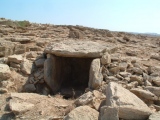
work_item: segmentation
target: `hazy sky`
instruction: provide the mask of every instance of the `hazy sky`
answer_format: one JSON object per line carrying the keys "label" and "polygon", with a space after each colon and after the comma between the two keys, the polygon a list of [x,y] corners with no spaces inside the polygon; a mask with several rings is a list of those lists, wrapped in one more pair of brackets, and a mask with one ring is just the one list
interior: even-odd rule
{"label": "hazy sky", "polygon": [[160,33],[160,0],[0,0],[0,17],[2,17],[14,20],[28,20],[32,22],[43,23],[59,24],[70,25],[81,25],[90,27],[107,29],[116,31],[143,32],[149,32]]}

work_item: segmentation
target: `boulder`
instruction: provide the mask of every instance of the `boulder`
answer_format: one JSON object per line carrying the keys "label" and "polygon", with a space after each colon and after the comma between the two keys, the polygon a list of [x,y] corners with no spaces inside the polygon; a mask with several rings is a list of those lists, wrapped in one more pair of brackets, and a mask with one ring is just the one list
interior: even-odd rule
{"label": "boulder", "polygon": [[123,119],[132,120],[130,119],[139,120],[146,120],[152,112],[151,111],[147,105],[140,99],[135,95],[128,90],[124,88],[116,83],[112,82],[110,82],[107,87],[106,90],[106,104],[107,106],[118,107],[119,109],[119,117]]}
{"label": "boulder", "polygon": [[99,113],[95,110],[87,106],[81,106],[79,107],[78,107],[71,111],[64,119],[65,120],[98,120]]}
{"label": "boulder", "polygon": [[92,92],[88,92],[84,94],[75,100],[75,102],[74,102],[76,106],[86,105],[90,103],[93,99],[93,93]]}
{"label": "boulder", "polygon": [[21,62],[23,59],[22,55],[10,55],[12,56],[8,56],[8,61],[11,62],[17,63],[21,63]]}
{"label": "boulder", "polygon": [[95,89],[101,85],[103,80],[103,77],[101,72],[100,63],[100,59],[94,59],[91,64],[90,69],[89,77],[89,81],[88,85],[89,83],[89,88],[94,89]]}
{"label": "boulder", "polygon": [[11,76],[11,72],[9,66],[5,64],[0,64],[0,82],[2,80],[6,80],[10,78]]}
{"label": "boulder", "polygon": [[104,107],[101,107],[100,112],[100,120],[119,120],[118,111],[119,113],[118,107],[102,106]]}
{"label": "boulder", "polygon": [[101,57],[105,52],[109,52],[113,50],[114,49],[116,48],[113,45],[112,47],[105,44],[100,44],[96,42],[79,40],[80,41],[74,41],[69,39],[58,43],[56,42],[50,43],[50,45],[45,48],[45,53],[48,53],[53,54],[57,56],[68,57],[85,57],[94,58]]}

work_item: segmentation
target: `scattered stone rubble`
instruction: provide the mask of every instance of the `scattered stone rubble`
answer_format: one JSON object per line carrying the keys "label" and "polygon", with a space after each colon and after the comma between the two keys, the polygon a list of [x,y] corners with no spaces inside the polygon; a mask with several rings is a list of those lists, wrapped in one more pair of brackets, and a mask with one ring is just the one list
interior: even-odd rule
{"label": "scattered stone rubble", "polygon": [[1,108],[0,117],[2,120],[9,119],[51,120],[49,119],[58,120],[92,120],[154,120],[159,120],[160,118],[160,91],[160,45],[159,47],[160,37],[155,37],[138,35],[121,32],[112,32],[108,30],[94,29],[81,26],[68,26],[44,24],[39,24],[33,23],[26,27],[17,27],[12,20],[0,19],[0,89],[0,104]]}

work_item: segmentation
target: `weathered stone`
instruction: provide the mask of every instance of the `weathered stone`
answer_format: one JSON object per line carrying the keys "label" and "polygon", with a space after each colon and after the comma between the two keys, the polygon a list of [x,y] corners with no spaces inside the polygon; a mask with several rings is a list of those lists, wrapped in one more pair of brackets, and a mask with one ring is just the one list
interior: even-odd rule
{"label": "weathered stone", "polygon": [[149,91],[144,90],[137,88],[133,88],[135,89],[131,89],[130,91],[139,97],[143,99],[152,100],[158,100],[158,97]]}
{"label": "weathered stone", "polygon": [[116,83],[112,82],[111,81],[107,87],[106,92],[106,104],[107,106],[118,107],[119,109],[119,117],[123,119],[127,119],[132,120],[130,119],[139,120],[143,120],[147,119],[152,112],[151,111],[146,104],[135,95],[126,89],[122,87]]}
{"label": "weathered stone", "polygon": [[149,74],[151,74],[155,72],[156,72],[160,73],[160,66],[150,66],[150,68],[149,66],[147,70]]}
{"label": "weathered stone", "polygon": [[111,58],[110,54],[106,53],[102,56],[101,61],[101,62],[103,65],[111,63]]}
{"label": "weathered stone", "polygon": [[76,99],[74,103],[76,104],[76,106],[86,105],[90,103],[93,99],[93,93],[92,92],[88,92],[84,94],[83,95]]}
{"label": "weathered stone", "polygon": [[158,112],[156,112],[150,115],[148,120],[160,120],[160,111]]}
{"label": "weathered stone", "polygon": [[146,86],[145,89],[148,90],[154,94],[159,97],[160,95],[160,87],[148,86]]}
{"label": "weathered stone", "polygon": [[125,62],[121,62],[120,64],[119,62],[119,68],[121,71],[125,71],[127,69],[128,65],[129,64]]}
{"label": "weathered stone", "polygon": [[37,53],[35,52],[29,52],[27,53],[26,54],[26,58],[36,58],[37,57]]}
{"label": "weathered stone", "polygon": [[132,70],[134,73],[142,75],[140,74],[143,74],[143,70],[139,68],[135,67],[133,67]]}
{"label": "weathered stone", "polygon": [[15,46],[14,43],[6,41],[0,40],[0,57],[6,57],[13,54],[15,52],[13,51]]}
{"label": "weathered stone", "polygon": [[12,41],[13,42],[19,42],[23,44],[23,43],[27,43],[32,41],[31,38],[27,38],[27,37],[20,38],[16,37],[17,38],[13,38]]}
{"label": "weathered stone", "polygon": [[0,88],[0,94],[7,93],[9,91],[5,88]]}
{"label": "weathered stone", "polygon": [[10,78],[11,74],[11,72],[9,66],[5,64],[0,64],[0,80],[6,80]]}
{"label": "weathered stone", "polygon": [[[73,105],[73,101],[62,99],[64,98],[52,97],[47,94],[46,95],[42,95],[34,93],[11,93],[10,97],[11,97],[10,101],[13,101],[10,103],[14,103],[11,105],[14,107],[15,111],[14,113],[20,112],[21,114],[21,110],[22,111],[26,112],[20,115],[24,116],[22,117],[27,117],[27,119],[37,119],[37,114],[39,116],[40,111],[42,111],[43,115],[43,118],[47,116],[53,116],[62,117],[65,113],[65,115],[73,109],[74,109]],[[34,118],[30,115],[34,113],[36,116]],[[42,86],[38,89],[42,90],[43,89]],[[30,105],[34,105],[33,107],[29,107]],[[38,116],[38,119],[40,118]]]}
{"label": "weathered stone", "polygon": [[27,92],[35,92],[36,90],[36,88],[34,84],[27,84],[24,86],[24,90]]}
{"label": "weathered stone", "polygon": [[102,84],[103,78],[101,71],[100,64],[100,59],[94,59],[91,64],[90,68],[89,79],[89,83],[88,83],[90,88],[92,89],[96,89],[98,87]]}
{"label": "weathered stone", "polygon": [[26,45],[24,44],[16,44],[15,47],[14,54],[22,54],[26,52]]}
{"label": "weathered stone", "polygon": [[82,106],[78,107],[71,111],[64,119],[65,120],[98,120],[98,117],[99,113],[95,110],[87,106]]}
{"label": "weathered stone", "polygon": [[10,62],[10,67],[16,68],[20,68],[20,64],[12,62]]}
{"label": "weathered stone", "polygon": [[130,79],[131,82],[136,81],[140,84],[142,84],[143,80],[141,76],[133,75],[132,76],[131,74]]}
{"label": "weathered stone", "polygon": [[109,71],[114,74],[117,74],[120,70],[119,66],[115,66],[117,67],[110,68]]}
{"label": "weathered stone", "polygon": [[54,80],[55,72],[55,66],[56,62],[55,61],[55,57],[53,55],[49,55],[51,56],[45,60],[44,65],[44,79],[46,83],[50,88],[52,91],[53,92],[55,92],[59,89],[60,85]]}
{"label": "weathered stone", "polygon": [[21,114],[33,108],[34,106],[34,104],[29,103],[25,102],[21,102],[17,100],[10,100],[9,105],[9,106],[11,110],[14,114]]}
{"label": "weathered stone", "polygon": [[105,52],[109,52],[116,47],[111,46],[113,47],[108,46],[103,44],[103,45],[96,42],[88,41],[77,41],[69,40],[65,40],[65,41],[58,43],[52,43],[48,46],[46,47],[45,51],[46,53],[50,53],[58,56],[69,57],[87,57],[91,58],[90,57],[94,58],[101,57]]}
{"label": "weathered stone", "polygon": [[138,86],[138,82],[137,81],[133,81],[135,82],[132,82],[128,84],[127,84],[126,88],[127,86],[127,90],[128,89],[134,88]]}
{"label": "weathered stone", "polygon": [[8,61],[10,62],[14,62],[20,64],[23,59],[22,55],[10,55],[12,56],[8,56]]}
{"label": "weathered stone", "polygon": [[155,84],[160,87],[160,77],[154,77],[153,82]]}
{"label": "weathered stone", "polygon": [[152,55],[151,58],[151,59],[155,59],[160,61],[160,54],[154,54],[156,55]]}
{"label": "weathered stone", "polygon": [[118,113],[119,112],[118,107],[104,106],[102,108],[101,106],[100,113],[100,120],[119,120]]}
{"label": "weathered stone", "polygon": [[43,58],[39,59],[35,61],[35,65],[38,67],[43,67],[44,66],[44,62],[45,60],[46,59]]}
{"label": "weathered stone", "polygon": [[125,72],[120,72],[119,74],[123,77],[130,77],[131,75],[131,73]]}
{"label": "weathered stone", "polygon": [[21,70],[23,73],[28,75],[31,74],[32,68],[32,63],[30,61],[26,60],[22,62],[21,65]]}

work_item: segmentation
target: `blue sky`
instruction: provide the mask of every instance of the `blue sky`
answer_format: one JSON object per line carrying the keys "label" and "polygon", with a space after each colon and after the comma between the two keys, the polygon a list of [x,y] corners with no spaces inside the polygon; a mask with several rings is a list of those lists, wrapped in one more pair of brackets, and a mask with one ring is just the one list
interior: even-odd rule
{"label": "blue sky", "polygon": [[32,22],[43,23],[59,24],[68,25],[80,25],[97,28],[107,29],[115,31],[141,32],[147,32],[160,33],[160,0],[0,0],[0,17],[2,17],[14,20],[28,20]]}

